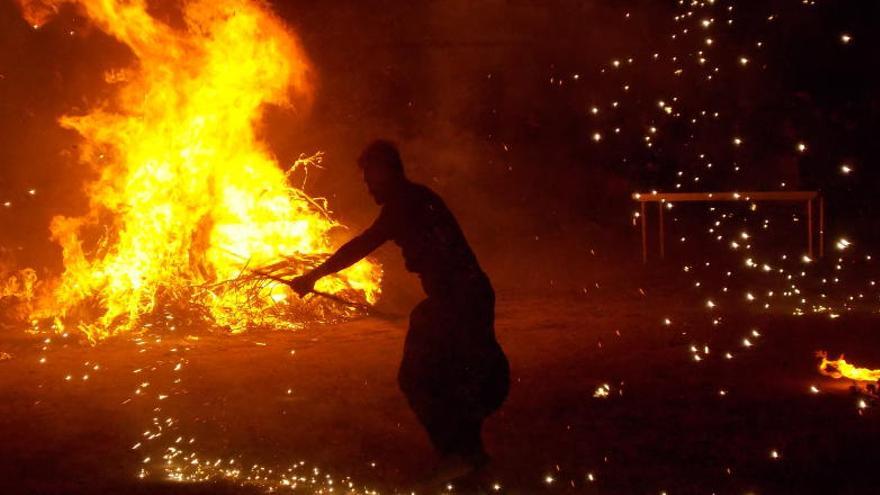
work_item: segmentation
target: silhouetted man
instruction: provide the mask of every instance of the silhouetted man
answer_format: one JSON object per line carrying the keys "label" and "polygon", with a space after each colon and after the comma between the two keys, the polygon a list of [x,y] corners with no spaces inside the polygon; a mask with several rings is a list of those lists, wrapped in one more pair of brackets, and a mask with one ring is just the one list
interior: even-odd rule
{"label": "silhouetted man", "polygon": [[368,146],[358,159],[369,192],[382,210],[374,224],[344,245],[321,265],[305,275],[293,279],[290,284],[301,297],[309,293],[318,279],[346,268],[366,256],[390,239],[400,246],[408,270],[417,274],[428,297],[412,310],[398,381],[411,407],[430,436],[431,442],[444,459],[440,475],[464,475],[489,461],[480,438],[484,418],[500,407],[507,395],[509,383],[508,362],[494,335],[494,291],[487,276],[483,273],[456,220],[439,196],[425,186],[411,182],[406,178],[400,156],[394,144],[380,139]]}

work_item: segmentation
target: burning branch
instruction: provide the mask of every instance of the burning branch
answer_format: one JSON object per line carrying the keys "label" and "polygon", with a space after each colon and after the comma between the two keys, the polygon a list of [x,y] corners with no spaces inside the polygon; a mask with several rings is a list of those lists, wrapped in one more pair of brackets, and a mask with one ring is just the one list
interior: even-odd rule
{"label": "burning branch", "polygon": [[828,360],[826,351],[819,351],[816,356],[822,359],[819,365],[819,371],[822,375],[831,377],[836,379],[847,378],[859,382],[875,382],[880,381],[880,370],[874,370],[866,368],[857,367],[847,362],[841,354],[837,360]]}

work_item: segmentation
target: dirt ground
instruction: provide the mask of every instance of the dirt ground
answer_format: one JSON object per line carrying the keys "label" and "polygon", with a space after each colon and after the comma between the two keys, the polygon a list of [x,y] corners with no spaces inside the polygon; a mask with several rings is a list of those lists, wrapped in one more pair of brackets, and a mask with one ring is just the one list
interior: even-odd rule
{"label": "dirt ground", "polygon": [[[874,469],[880,456],[880,422],[873,404],[851,394],[848,383],[818,375],[815,350],[846,351],[851,359],[880,366],[876,315],[856,310],[831,319],[827,314],[791,316],[784,311],[729,311],[716,320],[695,302],[702,299],[681,286],[664,286],[657,277],[635,277],[611,285],[594,284],[580,290],[498,291],[497,334],[512,363],[512,385],[508,402],[486,425],[485,438],[493,460],[488,468],[463,486],[452,487],[456,493],[870,493],[878,484]],[[13,327],[2,329],[0,372],[0,482],[3,494],[363,493],[373,489],[382,493],[437,492],[418,488],[436,460],[424,435],[397,388],[396,377],[407,317],[398,307],[399,318],[368,318],[293,332],[256,332],[230,336],[199,332],[173,324],[135,338],[116,338],[93,348],[77,343],[74,337],[31,335]]]}

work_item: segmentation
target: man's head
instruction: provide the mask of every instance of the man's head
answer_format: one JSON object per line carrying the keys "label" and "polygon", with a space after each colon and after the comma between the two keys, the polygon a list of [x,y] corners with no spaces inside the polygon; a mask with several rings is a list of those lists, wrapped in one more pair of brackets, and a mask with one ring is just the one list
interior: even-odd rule
{"label": "man's head", "polygon": [[363,169],[364,179],[370,193],[377,204],[382,205],[391,197],[405,180],[405,176],[402,161],[395,145],[391,141],[379,139],[373,142],[366,147],[358,159],[359,166]]}

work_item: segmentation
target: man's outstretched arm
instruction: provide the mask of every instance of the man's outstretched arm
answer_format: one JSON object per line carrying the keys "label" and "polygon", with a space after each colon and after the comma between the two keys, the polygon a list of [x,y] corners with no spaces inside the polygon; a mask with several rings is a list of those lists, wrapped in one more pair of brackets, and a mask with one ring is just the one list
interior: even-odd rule
{"label": "man's outstretched arm", "polygon": [[319,266],[307,273],[291,280],[289,284],[301,298],[314,289],[314,284],[322,277],[336,273],[347,268],[368,255],[388,239],[387,229],[381,216],[372,226],[342,246],[332,255]]}

